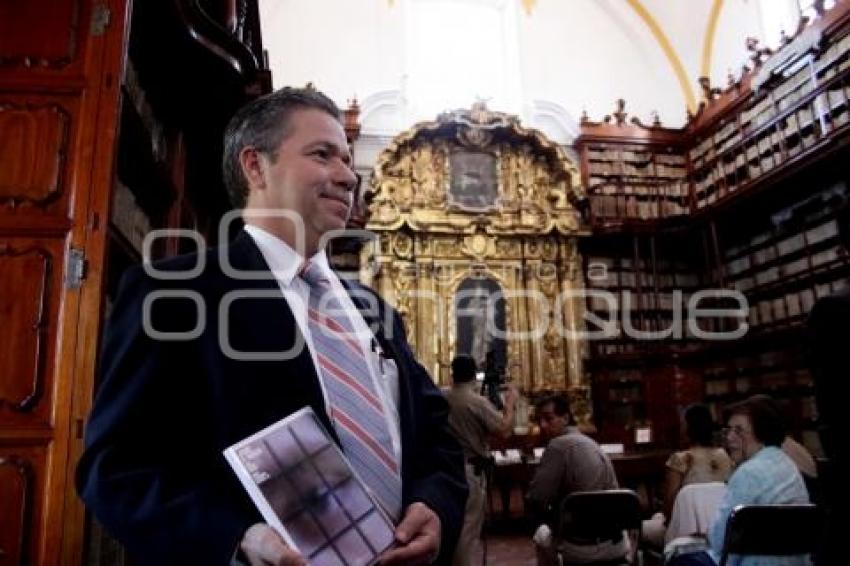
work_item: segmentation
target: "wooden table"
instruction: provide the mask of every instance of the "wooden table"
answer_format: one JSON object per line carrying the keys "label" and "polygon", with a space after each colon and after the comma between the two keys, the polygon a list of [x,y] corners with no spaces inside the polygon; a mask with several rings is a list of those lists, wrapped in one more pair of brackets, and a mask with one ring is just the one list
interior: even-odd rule
{"label": "wooden table", "polygon": [[634,490],[640,498],[645,512],[649,515],[660,509],[660,502],[655,499],[660,496],[665,474],[665,464],[672,451],[664,449],[651,450],[609,455],[616,473],[619,486]]}
{"label": "wooden table", "polygon": [[[656,498],[656,494],[660,494],[665,472],[665,462],[672,451],[657,449],[651,450],[609,455],[616,473],[620,486],[634,490],[640,498],[645,512],[648,516],[658,509]],[[497,465],[493,472],[489,495],[492,509],[493,497],[497,497],[500,504],[498,516],[502,519],[513,519],[526,516],[524,505],[525,495],[538,463],[527,457],[523,462]]]}

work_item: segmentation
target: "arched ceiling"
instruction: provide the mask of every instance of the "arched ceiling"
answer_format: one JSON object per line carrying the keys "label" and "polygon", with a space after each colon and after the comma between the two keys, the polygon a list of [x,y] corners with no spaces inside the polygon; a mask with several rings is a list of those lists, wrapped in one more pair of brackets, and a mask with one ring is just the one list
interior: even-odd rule
{"label": "arched ceiling", "polygon": [[[613,110],[616,98],[626,99],[628,112],[649,124],[656,112],[665,126],[680,127],[702,98],[698,77],[709,76],[713,85],[725,86],[730,72],[738,75],[748,58],[744,40],[750,36],[764,40],[763,3],[795,5],[796,0],[450,0],[367,0],[260,0],[264,37],[276,86],[312,82],[344,106],[355,96],[360,102],[364,134],[392,136],[422,119],[432,119],[436,113],[419,106],[411,62],[433,51],[436,64],[444,66],[446,73],[459,72],[450,65],[474,65],[452,50],[440,29],[414,31],[423,5],[444,3],[468,20],[444,23],[456,37],[463,28],[476,32],[476,20],[468,16],[477,5],[496,10],[503,24],[505,52],[492,55],[502,58],[510,92],[504,98],[511,107],[503,108],[484,94],[490,108],[519,114],[524,123],[541,129],[562,144],[574,137],[577,121],[583,112],[596,121]],[[439,44],[423,46],[410,40],[413,36],[441,38]],[[458,106],[445,87],[447,108]],[[470,106],[476,100],[472,97],[461,105]]]}

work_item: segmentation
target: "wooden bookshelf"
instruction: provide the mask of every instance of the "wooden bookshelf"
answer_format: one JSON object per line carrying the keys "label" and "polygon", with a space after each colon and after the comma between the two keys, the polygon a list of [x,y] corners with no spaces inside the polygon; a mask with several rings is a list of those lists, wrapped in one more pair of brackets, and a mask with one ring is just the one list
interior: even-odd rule
{"label": "wooden bookshelf", "polygon": [[[584,246],[584,257],[588,289],[609,292],[607,298],[600,293],[588,294],[586,309],[603,321],[616,319],[617,336],[607,339],[596,339],[591,342],[591,350],[600,356],[637,353],[658,348],[659,343],[686,350],[692,337],[686,328],[680,335],[671,330],[675,311],[684,311],[692,293],[706,285],[700,268],[704,264],[701,253],[693,253],[693,247],[702,247],[694,233],[680,232],[671,238],[634,234],[626,238],[600,236]],[[635,331],[659,336],[649,339],[631,337]],[[590,331],[601,330],[591,326]]]}
{"label": "wooden bookshelf", "polygon": [[[616,316],[618,335],[589,342],[589,364],[602,439],[621,440],[633,422],[645,419],[672,430],[664,438],[676,445],[679,410],[694,400],[707,402],[720,420],[724,406],[756,393],[769,393],[786,409],[794,434],[817,453],[816,416],[812,381],[807,364],[805,322],[816,300],[846,288],[850,279],[850,258],[840,250],[835,219],[839,209],[850,204],[850,176],[846,172],[850,142],[850,2],[839,2],[769,57],[754,47],[752,68],[723,90],[705,88],[707,100],[683,129],[668,129],[627,118],[623,103],[600,123],[584,119],[576,143],[589,202],[588,220],[595,235],[583,243],[587,288],[613,292],[617,309],[613,314],[606,301],[591,295],[585,304],[588,312],[605,320]],[[686,328],[677,337],[664,334],[648,339],[632,339],[621,331],[626,320],[636,329],[657,332],[670,327],[674,303],[701,289],[738,290],[747,301],[746,332],[742,338],[726,341],[699,340]],[[740,322],[729,319],[700,319],[700,329],[713,332],[734,329]],[[632,308],[623,315],[625,294],[631,295]],[[719,299],[700,306],[723,306],[730,304]]]}
{"label": "wooden bookshelf", "polygon": [[682,382],[670,364],[671,360],[691,351],[696,343],[686,327],[679,333],[674,322],[677,311],[684,313],[690,294],[705,285],[703,247],[698,233],[681,231],[671,234],[600,234],[584,242],[583,252],[587,288],[608,293],[607,298],[599,293],[588,293],[586,310],[603,325],[587,324],[587,331],[600,332],[603,326],[613,325],[614,334],[589,340],[590,361],[587,366],[592,376],[597,423],[602,439],[630,444],[634,422],[652,422],[656,439],[663,447],[677,442],[677,404],[671,401],[671,390],[676,382]]}
{"label": "wooden bookshelf", "polygon": [[631,442],[631,431],[632,423],[645,419],[647,413],[644,380],[648,373],[644,368],[633,365],[624,365],[617,367],[608,367],[600,368],[596,375],[593,392],[597,413],[604,416],[597,421],[600,436],[608,441],[618,442],[628,446]]}
{"label": "wooden bookshelf", "polygon": [[[825,142],[843,134],[848,122],[848,96],[850,92],[850,51],[845,51],[842,57],[832,59],[821,71],[817,71],[817,59],[812,60],[772,90],[766,88],[759,94],[754,94],[751,102],[737,112],[718,121],[712,130],[696,135],[694,145],[689,149],[688,156],[691,166],[690,176],[696,209],[704,208],[748,187],[792,162],[816,152]],[[844,49],[850,48],[850,44],[843,40]]]}
{"label": "wooden bookshelf", "polygon": [[591,222],[596,226],[615,225],[630,221],[646,221],[683,215],[690,212],[689,188],[687,179],[688,169],[681,131],[664,129],[657,125],[646,127],[638,122],[627,123],[623,104],[621,100],[619,110],[615,114],[616,122],[610,120],[595,124],[583,118],[580,137],[575,141],[582,165],[583,180],[589,197]]}

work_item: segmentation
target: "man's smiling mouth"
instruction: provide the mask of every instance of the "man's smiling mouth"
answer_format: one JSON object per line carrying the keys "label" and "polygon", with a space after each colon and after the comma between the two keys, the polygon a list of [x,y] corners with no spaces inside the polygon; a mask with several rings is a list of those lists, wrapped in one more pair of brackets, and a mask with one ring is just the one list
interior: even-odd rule
{"label": "man's smiling mouth", "polygon": [[341,203],[347,207],[351,207],[351,200],[349,197],[348,193],[339,194],[332,192],[323,192],[325,193],[320,193],[320,197],[326,199],[332,200]]}

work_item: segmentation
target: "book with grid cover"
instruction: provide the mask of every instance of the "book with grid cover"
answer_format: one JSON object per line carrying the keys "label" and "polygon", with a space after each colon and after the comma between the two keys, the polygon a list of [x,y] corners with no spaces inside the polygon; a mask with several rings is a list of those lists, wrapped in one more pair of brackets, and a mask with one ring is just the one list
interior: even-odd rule
{"label": "book with grid cover", "polygon": [[394,527],[310,407],[306,407],[224,450],[224,455],[268,524],[278,532],[289,546],[298,550],[312,565],[367,565],[375,563],[379,555],[394,542]]}

